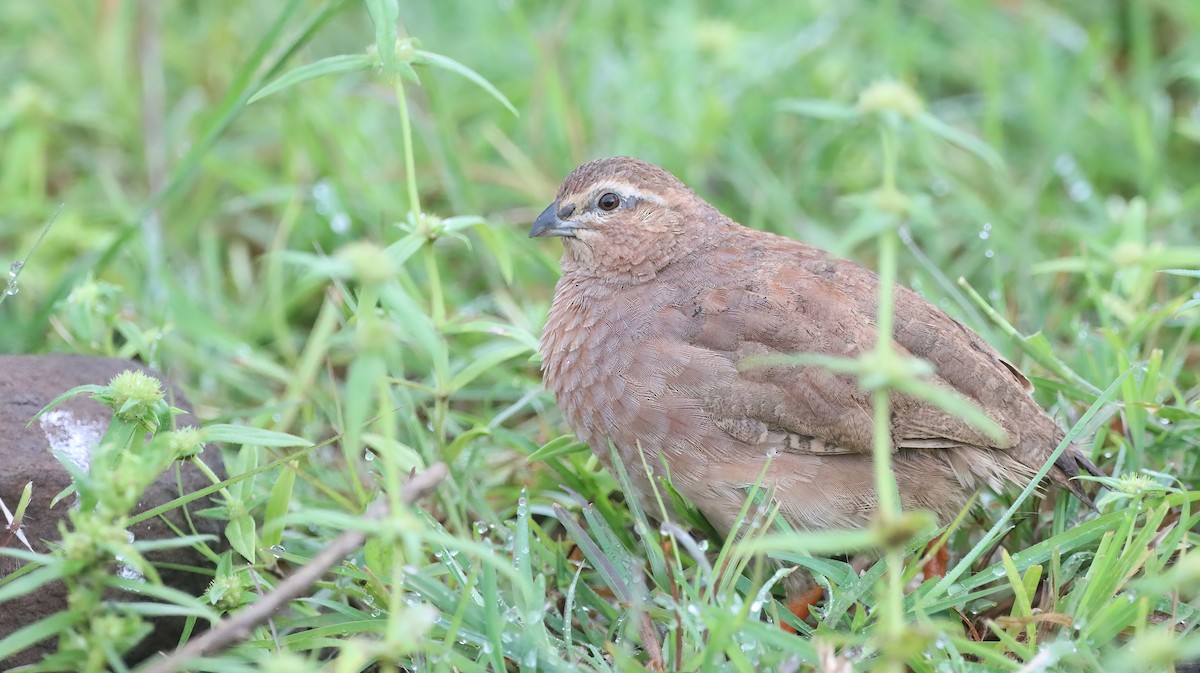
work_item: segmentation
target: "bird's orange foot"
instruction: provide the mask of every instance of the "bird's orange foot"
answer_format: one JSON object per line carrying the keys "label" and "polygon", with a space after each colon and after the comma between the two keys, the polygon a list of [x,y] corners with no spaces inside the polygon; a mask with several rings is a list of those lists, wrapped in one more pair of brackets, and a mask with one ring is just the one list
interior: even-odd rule
{"label": "bird's orange foot", "polygon": [[[806,592],[794,597],[789,600],[788,605],[789,610],[801,621],[805,621],[810,615],[811,607],[820,601],[823,596],[823,590],[820,586],[816,586]],[[795,633],[796,629],[789,624],[784,622],[781,627],[788,633]]]}

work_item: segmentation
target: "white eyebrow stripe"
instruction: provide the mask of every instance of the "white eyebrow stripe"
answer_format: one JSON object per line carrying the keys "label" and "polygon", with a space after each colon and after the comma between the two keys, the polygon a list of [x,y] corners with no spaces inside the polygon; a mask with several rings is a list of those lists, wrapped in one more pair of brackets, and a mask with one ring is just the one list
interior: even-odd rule
{"label": "white eyebrow stripe", "polygon": [[589,198],[602,194],[606,191],[614,191],[626,197],[632,197],[654,203],[660,205],[665,205],[665,200],[658,194],[643,191],[636,186],[630,183],[618,181],[605,181],[597,185],[589,194]]}

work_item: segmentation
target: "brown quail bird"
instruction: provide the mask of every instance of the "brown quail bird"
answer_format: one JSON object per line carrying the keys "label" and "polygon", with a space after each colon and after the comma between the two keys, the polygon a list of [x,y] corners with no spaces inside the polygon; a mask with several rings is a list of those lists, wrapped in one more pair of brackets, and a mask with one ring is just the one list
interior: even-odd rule
{"label": "brown quail bird", "polygon": [[[780,507],[780,515],[798,529],[862,527],[877,508],[871,461],[873,428],[872,393],[860,388],[856,377],[813,366],[739,366],[747,357],[803,353],[855,358],[875,348],[878,277],[864,267],[794,240],[747,228],[727,218],[664,169],[633,158],[619,157],[584,163],[564,180],[553,203],[535,220],[530,237],[558,236],[563,242],[562,270],[540,345],[545,381],[575,432],[611,470],[609,440],[643,499],[653,492],[639,450],[653,471],[668,465],[672,482],[722,533],[729,534],[748,494],[770,460],[765,479]],[[1030,382],[982,338],[908,288],[895,287],[894,350],[902,356],[925,359],[936,369],[929,383],[957,392],[975,404],[1004,431],[999,441],[920,398],[893,392],[891,428],[895,474],[903,508],[931,510],[944,523],[956,515],[979,487],[1025,486],[1063,438],[1063,432],[1030,397]],[[1101,472],[1074,445],[1062,453],[1049,474],[1052,480],[1085,497],[1074,475]]]}

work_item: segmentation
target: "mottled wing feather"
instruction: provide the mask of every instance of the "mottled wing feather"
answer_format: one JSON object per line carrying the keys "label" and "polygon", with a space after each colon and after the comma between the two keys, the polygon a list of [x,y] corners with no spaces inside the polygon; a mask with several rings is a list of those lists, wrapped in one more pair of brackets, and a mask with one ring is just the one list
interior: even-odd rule
{"label": "mottled wing feather", "polygon": [[[685,316],[684,339],[693,346],[711,350],[734,363],[755,355],[810,353],[852,358],[875,348],[877,276],[864,268],[786,239],[773,238],[750,241],[748,247],[733,248],[742,262],[714,268],[756,269],[750,282],[707,289],[683,289],[675,308]],[[996,441],[963,420],[950,415],[926,401],[904,394],[893,394],[893,440],[895,448],[944,449],[971,447],[1010,449],[1019,442],[1020,428],[1007,413],[1017,395],[1026,395],[1027,380],[980,338],[908,289],[896,287],[895,349],[899,354],[928,360],[937,370],[930,383],[970,398],[1008,434],[1004,441]],[[757,444],[782,433],[786,449],[816,453],[870,452],[872,445],[872,398],[853,377],[816,366],[762,366],[742,369],[727,387],[711,391],[703,405],[723,430],[739,440]]]}

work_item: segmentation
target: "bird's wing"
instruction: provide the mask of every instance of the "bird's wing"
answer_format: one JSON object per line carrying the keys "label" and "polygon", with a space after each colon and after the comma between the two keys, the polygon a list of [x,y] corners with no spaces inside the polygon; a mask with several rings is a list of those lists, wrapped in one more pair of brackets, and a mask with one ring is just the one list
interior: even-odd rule
{"label": "bird's wing", "polygon": [[[738,249],[737,259],[712,268],[733,268],[729,278],[715,277],[682,290],[678,309],[691,316],[686,339],[693,345],[723,353],[738,364],[739,374],[727,389],[712,392],[703,404],[720,427],[736,438],[751,442],[784,433],[786,449],[812,453],[870,452],[872,444],[873,395],[859,387],[857,377],[820,367],[777,364],[752,366],[749,357],[800,353],[855,358],[875,348],[878,280],[869,270],[790,240],[766,236]],[[937,371],[928,383],[956,392],[979,406],[1006,434],[1000,441],[916,396],[892,394],[892,437],[894,448],[933,449],[970,446],[1009,450],[1020,442],[1021,426],[1034,405],[1028,396],[1028,380],[972,332],[910,290],[896,286],[894,348],[898,354],[928,360]],[[1047,421],[1038,410],[1038,422]]]}

